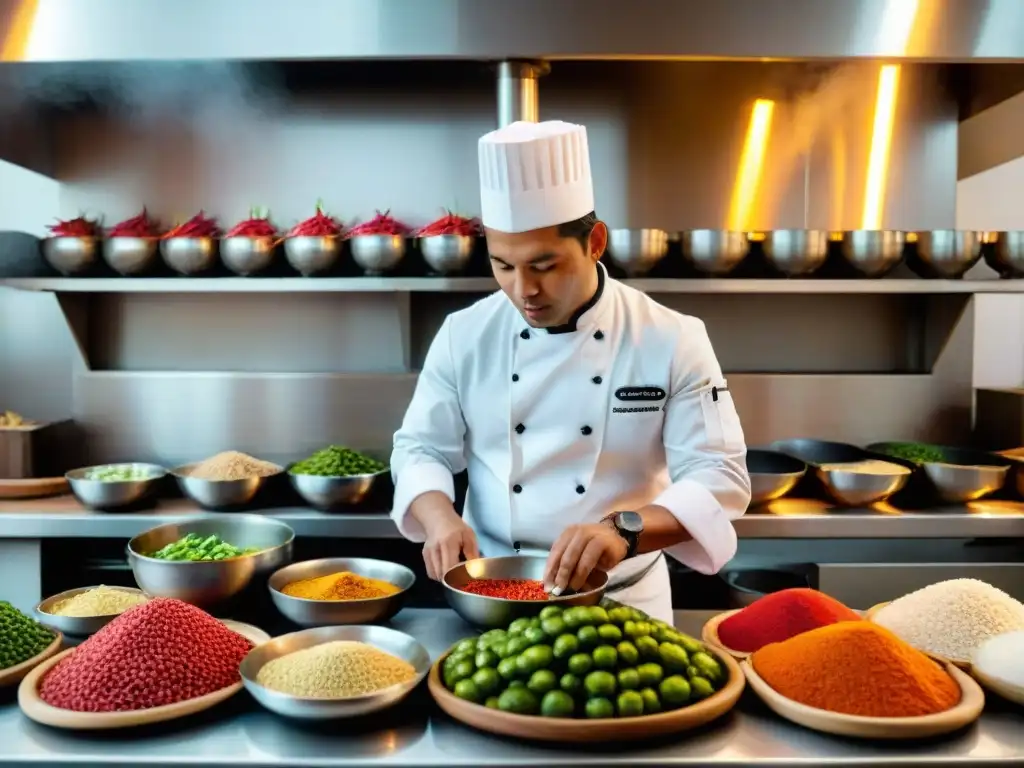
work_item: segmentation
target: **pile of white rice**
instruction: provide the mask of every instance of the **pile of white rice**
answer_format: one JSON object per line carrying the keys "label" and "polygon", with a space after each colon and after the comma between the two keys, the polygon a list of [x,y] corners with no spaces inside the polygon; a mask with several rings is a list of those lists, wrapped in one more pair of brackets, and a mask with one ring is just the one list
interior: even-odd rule
{"label": "pile of white rice", "polygon": [[984,582],[973,579],[954,579],[937,583],[908,594],[888,604],[871,618],[874,622],[888,629],[919,650],[955,661],[969,661],[977,647],[990,638],[1008,632],[1024,629],[1024,605],[1006,593]]}

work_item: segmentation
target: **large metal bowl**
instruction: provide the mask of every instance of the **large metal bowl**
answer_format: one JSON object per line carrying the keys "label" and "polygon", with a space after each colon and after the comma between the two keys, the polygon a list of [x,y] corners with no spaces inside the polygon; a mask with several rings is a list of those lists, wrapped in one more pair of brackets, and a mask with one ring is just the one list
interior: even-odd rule
{"label": "large metal bowl", "polygon": [[[872,453],[870,447],[865,449],[849,444],[809,439],[789,439],[772,443],[770,448],[803,461],[812,468],[816,477],[830,496],[841,504],[852,506],[862,506],[884,501],[903,488],[911,477],[910,473],[898,475],[870,475],[865,473],[846,470],[820,470],[821,465],[841,464],[872,460],[884,460],[885,457]],[[893,459],[892,463],[905,466],[900,462]]]}
{"label": "large metal bowl", "polygon": [[842,250],[843,256],[857,271],[869,278],[883,277],[899,264],[903,257],[906,240],[905,233],[897,231],[875,230],[853,230],[845,233]]}
{"label": "large metal bowl", "polygon": [[984,234],[987,247],[984,252],[986,263],[1003,277],[1024,277],[1024,231],[1015,230]]}
{"label": "large metal bowl", "polygon": [[403,259],[406,249],[406,237],[398,235],[357,235],[350,238],[353,259],[357,265],[361,267],[366,275],[381,275],[393,271]]}
{"label": "large metal bowl", "polygon": [[[1013,465],[1013,460],[982,451],[965,448],[942,446],[929,446],[938,450],[943,455],[943,462],[925,462],[920,465],[921,469],[939,500],[949,503],[963,503],[980,499],[999,490],[1005,485],[1009,471]],[[867,450],[884,454],[888,442],[869,444]]]}
{"label": "large metal bowl", "polygon": [[289,481],[296,492],[310,505],[322,511],[329,512],[361,503],[383,479],[390,475],[390,469],[385,469],[377,473],[360,475],[334,477],[288,473]]}
{"label": "large metal bowl", "polygon": [[923,277],[935,277],[947,279],[956,279],[961,277],[977,263],[981,256],[981,237],[978,232],[954,230],[935,230],[915,233],[916,248],[915,253],[923,268]]}
{"label": "large metal bowl", "polygon": [[[35,609],[35,613],[41,622],[71,637],[88,637],[97,632],[121,614],[86,617],[74,617],[55,614],[51,612],[57,605],[71,598],[96,588],[97,587],[81,587],[65,591],[52,596],[40,602]],[[109,587],[113,589],[139,595],[146,596],[142,590],[124,587]]]}
{"label": "large metal bowl", "polygon": [[[202,607],[213,605],[230,599],[246,588],[255,576],[270,573],[291,561],[294,538],[294,531],[286,524],[265,516],[237,515],[214,515],[158,526],[131,539],[127,547],[128,559],[137,583],[148,595],[174,598]],[[191,533],[206,536],[215,534],[239,548],[260,547],[261,551],[250,555],[209,562],[167,561],[148,557],[146,553],[153,553]]]}
{"label": "large metal bowl", "polygon": [[231,272],[243,276],[247,276],[259,273],[266,269],[273,263],[277,239],[270,236],[250,237],[236,236],[222,238],[220,245],[220,256],[223,263]]}
{"label": "large metal bowl", "polygon": [[191,276],[205,273],[214,267],[217,261],[217,243],[212,237],[175,237],[166,239],[160,240],[160,249],[164,262],[172,269],[182,275]]}
{"label": "large metal bowl", "polygon": [[[409,591],[415,582],[415,574],[407,567],[391,562],[365,558],[327,558],[296,563],[280,569],[269,578],[268,586],[274,605],[284,616],[297,625],[308,627],[384,622],[394,617],[406,603]],[[402,590],[388,597],[357,600],[327,601],[304,599],[291,596],[281,591],[286,585],[297,581],[329,575],[345,571],[391,583]]]}
{"label": "large metal bowl", "polygon": [[133,276],[142,275],[152,270],[157,261],[158,243],[157,238],[133,237],[118,236],[106,239],[103,244],[103,259],[110,268],[122,276]]}
{"label": "large metal bowl", "polygon": [[644,276],[665,257],[668,251],[668,233],[659,229],[614,229],[610,231],[608,249],[612,262],[632,277]]}
{"label": "large metal bowl", "polygon": [[[305,720],[329,720],[362,716],[388,708],[400,702],[420,684],[429,671],[431,662],[429,652],[411,636],[393,629],[371,625],[360,626],[326,627],[301,631],[277,637],[254,648],[241,663],[239,671],[245,688],[264,707],[282,716]],[[349,641],[365,643],[406,661],[415,668],[416,676],[409,682],[393,686],[368,695],[341,699],[303,698],[268,689],[256,682],[259,671],[268,662],[291,653],[335,641]]]}
{"label": "large metal bowl", "polygon": [[170,473],[174,476],[179,487],[183,493],[201,507],[211,510],[228,509],[249,504],[267,481],[276,475],[261,477],[254,476],[238,480],[214,480],[192,477],[189,473],[199,464],[193,463],[172,469]]}
{"label": "large metal bowl", "polygon": [[[150,496],[156,489],[162,479],[166,477],[168,471],[163,467],[155,464],[135,463],[103,465],[72,470],[65,475],[73,494],[84,506],[96,510],[111,510],[132,505]],[[102,468],[126,468],[147,473],[145,479],[121,481],[111,481],[88,479],[89,472]]]}
{"label": "large metal bowl", "polygon": [[42,245],[42,251],[45,259],[52,267],[65,276],[74,276],[86,273],[97,264],[99,250],[99,239],[95,237],[50,237],[43,240]]}
{"label": "large metal bowl", "polygon": [[809,230],[776,230],[766,233],[763,243],[763,249],[767,260],[776,270],[789,277],[809,276],[824,264],[828,256],[829,240],[829,233],[825,231]]}
{"label": "large metal bowl", "polygon": [[751,483],[751,505],[765,503],[782,497],[789,493],[805,475],[808,466],[802,461],[781,452],[759,449],[748,449],[746,457],[747,468]]}
{"label": "large metal bowl", "polygon": [[571,595],[558,597],[550,596],[547,601],[528,601],[497,598],[467,593],[459,589],[475,579],[521,579],[542,580],[546,565],[546,558],[539,556],[510,556],[506,557],[481,558],[458,564],[449,570],[442,579],[446,599],[451,608],[470,624],[485,628],[504,628],[517,618],[536,615],[545,605],[574,606],[587,606],[598,605],[608,585],[608,574],[602,571],[593,571],[584,589]]}
{"label": "large metal bowl", "polygon": [[342,239],[340,235],[334,236],[296,236],[285,238],[284,247],[286,259],[290,266],[302,275],[308,277],[329,272],[334,268],[340,258],[342,247]]}
{"label": "large metal bowl", "polygon": [[442,275],[457,274],[465,270],[472,256],[475,238],[469,236],[455,235],[438,235],[424,237],[419,239],[420,251],[424,260],[432,272]]}
{"label": "large metal bowl", "polygon": [[715,276],[723,276],[733,271],[749,253],[749,242],[746,233],[737,231],[701,229],[681,232],[684,256],[698,271]]}

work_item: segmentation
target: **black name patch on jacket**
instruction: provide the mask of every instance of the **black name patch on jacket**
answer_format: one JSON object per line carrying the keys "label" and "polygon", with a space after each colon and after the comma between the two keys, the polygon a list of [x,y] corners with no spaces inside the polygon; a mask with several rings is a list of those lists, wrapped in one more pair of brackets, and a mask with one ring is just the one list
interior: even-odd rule
{"label": "black name patch on jacket", "polygon": [[626,402],[654,402],[666,399],[667,394],[665,390],[659,387],[653,386],[637,386],[635,387],[624,387],[618,388],[615,392],[615,396],[618,400]]}

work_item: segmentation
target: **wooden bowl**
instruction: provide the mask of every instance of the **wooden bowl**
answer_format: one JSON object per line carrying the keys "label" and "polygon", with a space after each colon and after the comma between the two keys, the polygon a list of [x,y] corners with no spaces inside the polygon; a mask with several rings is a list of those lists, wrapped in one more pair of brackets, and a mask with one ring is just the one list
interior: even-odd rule
{"label": "wooden bowl", "polygon": [[757,674],[750,659],[742,661],[742,668],[751,687],[770,709],[783,718],[812,730],[847,737],[893,740],[925,738],[953,732],[971,724],[981,715],[985,701],[984,692],[972,678],[952,664],[944,664],[946,671],[960,685],[961,701],[950,710],[931,715],[910,717],[882,718],[836,713],[801,704],[778,693]]}
{"label": "wooden bowl", "polygon": [[34,657],[14,666],[0,671],[0,688],[9,687],[21,682],[34,668],[51,658],[61,649],[63,642],[63,635],[58,631],[55,638],[48,647]]}
{"label": "wooden bowl", "polygon": [[751,653],[734,650],[729,648],[719,639],[718,632],[719,625],[725,620],[744,609],[736,609],[717,614],[707,621],[702,628],[701,637],[704,643],[717,649],[737,660],[746,659]]}
{"label": "wooden bowl", "polygon": [[[960,659],[948,658],[938,654],[913,646],[931,658],[943,664],[951,664],[962,670],[967,671],[971,670],[971,663],[969,659]],[[864,615],[865,620],[874,622],[874,616],[890,603],[887,601],[871,607]]]}
{"label": "wooden bowl", "polygon": [[[204,696],[172,704],[141,710],[106,713],[86,713],[53,707],[39,698],[38,687],[45,674],[75,649],[69,649],[37,666],[22,680],[18,690],[18,703],[23,713],[35,722],[53,727],[74,730],[109,730],[147,725],[181,718],[210,708],[228,699],[243,688],[241,678],[237,683]],[[269,640],[270,636],[261,630],[248,624],[226,620],[221,620],[225,625],[258,645]]]}
{"label": "wooden bowl", "polygon": [[616,741],[638,741],[654,737],[675,734],[702,726],[726,714],[735,706],[745,687],[745,679],[738,663],[726,654],[716,654],[720,662],[728,670],[729,678],[725,686],[710,697],[688,707],[661,713],[629,718],[581,719],[551,718],[506,713],[460,699],[445,688],[440,673],[444,660],[450,654],[445,654],[432,666],[428,679],[429,690],[443,711],[460,722],[483,731],[510,737],[538,741],[570,743],[590,743]]}

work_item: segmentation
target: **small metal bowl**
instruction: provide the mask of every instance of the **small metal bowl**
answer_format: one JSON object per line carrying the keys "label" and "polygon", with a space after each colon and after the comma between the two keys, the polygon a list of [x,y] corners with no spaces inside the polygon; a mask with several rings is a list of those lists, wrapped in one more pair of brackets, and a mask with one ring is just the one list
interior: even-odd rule
{"label": "small metal bowl", "polygon": [[857,271],[869,278],[883,277],[899,264],[903,258],[906,236],[904,232],[880,230],[854,230],[845,233],[842,251],[845,258]]}
{"label": "small metal bowl", "polygon": [[325,512],[336,511],[341,508],[361,503],[373,490],[377,484],[390,475],[390,468],[371,474],[334,477],[288,473],[289,480],[294,490],[311,506]]}
{"label": "small metal bowl", "polygon": [[[86,507],[96,510],[111,510],[132,505],[149,497],[155,490],[161,480],[168,474],[166,469],[160,465],[141,463],[126,463],[124,464],[112,464],[81,468],[70,471],[65,476],[75,497]],[[88,479],[90,471],[102,468],[126,468],[147,473],[146,479],[119,481],[111,481]]]}
{"label": "small metal bowl", "polygon": [[342,239],[340,235],[334,236],[296,236],[285,238],[284,247],[286,259],[290,266],[302,275],[308,277],[329,272],[334,268],[340,257],[342,246]]}
{"label": "small metal bowl", "polygon": [[[409,591],[415,582],[415,575],[409,568],[395,563],[367,558],[325,558],[288,565],[274,573],[267,583],[275,607],[291,622],[304,627],[374,623],[388,621],[400,611],[408,599]],[[387,597],[356,600],[322,601],[293,597],[281,591],[287,584],[302,580],[348,571],[367,578],[379,579],[398,586],[401,591]]]}
{"label": "small metal bowl", "polygon": [[[181,491],[189,498],[205,509],[216,510],[241,506],[250,503],[269,478],[278,476],[250,477],[238,480],[214,480],[192,477],[189,473],[199,464],[193,463],[172,469],[170,473],[174,476]],[[279,474],[285,470],[281,468]]]}
{"label": "small metal bowl", "polygon": [[223,263],[231,272],[243,276],[254,275],[266,269],[273,263],[277,239],[270,236],[251,237],[237,236],[222,238],[220,245],[220,256]]}
{"label": "small metal bowl", "polygon": [[117,236],[106,239],[103,244],[103,258],[106,264],[114,271],[123,276],[136,276],[144,274],[152,270],[157,263],[158,240],[154,238]]}
{"label": "small metal bowl", "polygon": [[766,233],[763,243],[763,249],[767,260],[777,270],[788,277],[801,277],[810,275],[824,264],[828,256],[829,240],[829,233],[825,231],[809,230],[776,230]]}
{"label": "small metal bowl", "polygon": [[807,466],[803,461],[779,452],[760,449],[749,449],[745,458],[751,483],[751,505],[762,504],[782,497],[789,493],[805,475]]}
{"label": "small metal bowl", "polygon": [[438,235],[419,238],[420,251],[425,262],[432,272],[442,275],[457,274],[465,270],[472,256],[475,238],[469,236],[455,235]]}
{"label": "small metal bowl", "polygon": [[708,275],[721,276],[729,274],[742,262],[749,252],[749,242],[746,233],[733,231],[702,229],[682,232],[683,256],[699,271]]}
{"label": "small metal bowl", "polygon": [[1024,277],[1024,231],[1016,230],[1009,231],[986,233],[984,237],[986,247],[983,250],[986,263],[1002,277],[1013,278]]}
{"label": "small metal bowl", "polygon": [[406,248],[406,238],[399,235],[358,235],[350,238],[353,259],[364,271],[365,275],[380,275],[392,271],[401,261],[404,256]]}
{"label": "small metal bowl", "polygon": [[[362,626],[325,627],[300,631],[275,638],[256,647],[243,659],[239,670],[244,686],[260,705],[281,716],[304,720],[326,720],[350,718],[367,715],[394,706],[408,696],[422,681],[429,672],[431,661],[428,651],[411,636],[393,629],[372,625]],[[266,663],[291,653],[335,641],[349,641],[365,643],[406,661],[415,669],[416,675],[412,680],[367,695],[340,699],[314,698],[302,698],[268,689],[257,682],[258,673]]]}
{"label": "small metal bowl", "polygon": [[[246,588],[256,575],[271,573],[291,560],[295,534],[289,526],[272,518],[256,515],[213,515],[155,527],[131,539],[127,546],[128,559],[138,585],[150,596],[175,598],[201,607],[217,604],[233,597]],[[148,557],[146,553],[153,553],[191,533],[204,536],[215,535],[240,548],[261,547],[261,551],[254,554],[212,562],[169,561]]]}
{"label": "small metal bowl", "polygon": [[886,500],[905,487],[912,474],[912,470],[896,462],[890,462],[906,471],[899,474],[885,475],[878,475],[838,468],[826,469],[816,466],[815,471],[817,476],[835,500],[845,505],[854,507],[865,506]]}
{"label": "small metal bowl", "polygon": [[205,273],[213,268],[217,261],[217,242],[211,237],[175,237],[160,240],[160,249],[164,262],[172,269],[182,275],[191,276]]}
{"label": "small metal bowl", "polygon": [[565,607],[598,605],[608,585],[608,574],[602,571],[593,571],[582,591],[565,596],[549,596],[548,601],[527,601],[498,598],[467,593],[459,589],[475,579],[524,579],[539,580],[543,578],[547,558],[538,556],[509,556],[476,559],[456,565],[445,574],[442,581],[445,588],[445,597],[451,608],[470,624],[485,628],[504,628],[517,618],[536,615],[545,605],[557,605]]}
{"label": "small metal bowl", "polygon": [[42,251],[46,262],[64,276],[74,276],[84,274],[96,266],[99,249],[99,239],[95,237],[50,237],[43,240],[42,245]]}
{"label": "small metal bowl", "polygon": [[916,258],[924,268],[920,270],[923,277],[936,277],[944,279],[956,279],[961,277],[977,263],[981,256],[981,237],[979,233],[971,231],[949,230],[938,230],[915,233],[913,238],[916,243]]}
{"label": "small metal bowl", "polygon": [[[74,617],[55,614],[51,612],[55,606],[71,598],[96,588],[96,586],[71,589],[52,596],[40,602],[34,610],[41,622],[71,637],[88,637],[97,632],[121,614],[115,614],[87,617]],[[108,588],[128,593],[146,596],[144,592],[138,589],[118,586]]]}
{"label": "small metal bowl", "polygon": [[659,229],[615,229],[610,231],[608,250],[611,261],[633,278],[647,274],[665,257],[668,251],[668,233]]}

